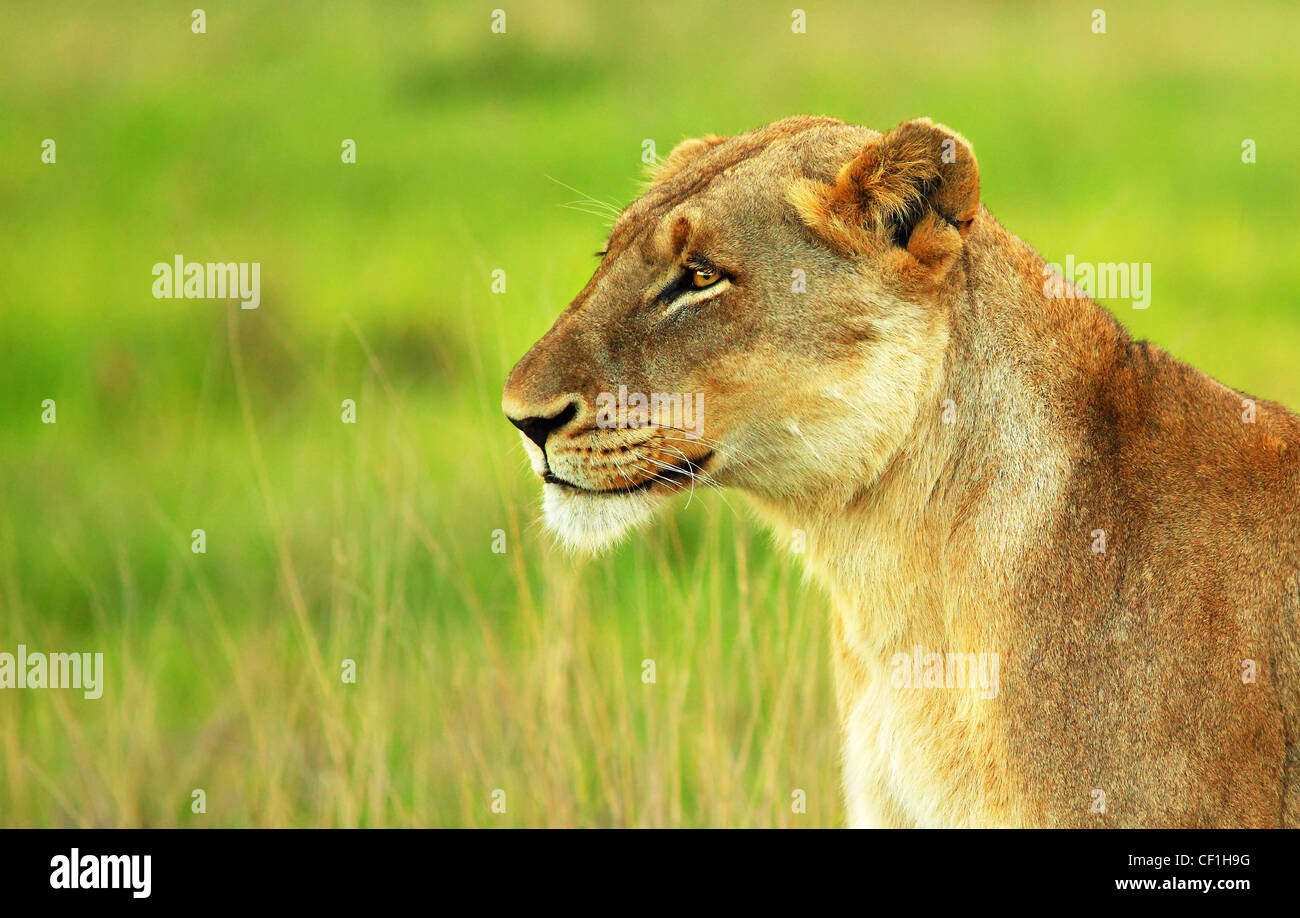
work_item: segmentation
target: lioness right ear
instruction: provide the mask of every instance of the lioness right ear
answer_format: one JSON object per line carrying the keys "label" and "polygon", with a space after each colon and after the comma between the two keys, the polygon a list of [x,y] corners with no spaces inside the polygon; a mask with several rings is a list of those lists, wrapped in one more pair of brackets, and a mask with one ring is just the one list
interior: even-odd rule
{"label": "lioness right ear", "polygon": [[684,140],[675,146],[663,162],[652,166],[650,170],[650,180],[652,184],[657,184],[670,178],[703,153],[726,140],[726,138],[710,134],[703,137]]}
{"label": "lioness right ear", "polygon": [[[906,122],[871,143],[840,169],[833,186],[804,182],[791,189],[791,198],[806,222],[849,252],[862,252],[882,235],[892,243],[906,249],[925,263],[958,251],[979,207],[978,167],[971,145],[959,134],[924,118]],[[951,228],[958,236],[944,240],[945,228]],[[913,239],[919,229],[926,237]]]}

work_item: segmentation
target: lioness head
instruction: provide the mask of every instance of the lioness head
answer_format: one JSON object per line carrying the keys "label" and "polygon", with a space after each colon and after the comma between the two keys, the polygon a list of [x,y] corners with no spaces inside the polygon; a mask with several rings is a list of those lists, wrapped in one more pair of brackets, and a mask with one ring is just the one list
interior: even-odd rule
{"label": "lioness head", "polygon": [[699,485],[737,488],[774,501],[848,497],[871,484],[913,429],[923,405],[933,404],[949,334],[950,304],[961,295],[964,240],[979,211],[977,164],[963,137],[925,119],[905,123],[885,134],[825,118],[795,117],[732,138],[709,137],[682,142],[657,170],[647,191],[623,211],[612,228],[596,273],[551,328],[515,366],[506,383],[502,408],[521,432],[534,469],[543,480],[545,522],[569,546],[592,552],[610,544],[672,495]]}

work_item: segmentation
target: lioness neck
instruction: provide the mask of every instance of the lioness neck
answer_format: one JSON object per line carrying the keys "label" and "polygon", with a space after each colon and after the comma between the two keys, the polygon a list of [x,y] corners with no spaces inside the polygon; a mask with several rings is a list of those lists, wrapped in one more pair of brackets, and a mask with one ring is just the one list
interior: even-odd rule
{"label": "lioness neck", "polygon": [[[837,693],[843,730],[865,746],[844,749],[851,824],[1000,825],[1022,822],[1010,780],[1003,772],[999,727],[976,692],[904,693],[890,687],[892,661],[915,652],[979,654],[1005,646],[999,630],[1022,587],[1016,576],[1049,541],[1084,439],[1078,429],[1108,365],[1114,362],[1128,337],[1109,315],[1089,299],[1054,300],[1044,295],[1043,258],[982,211],[971,231],[953,288],[962,291],[952,306],[949,344],[928,403],[884,469],[845,500],[808,496],[803,501],[759,502],[779,531],[804,530],[807,566],[833,598]],[[908,736],[940,762],[910,758]],[[913,782],[892,790],[888,776],[904,768]],[[942,776],[930,787],[916,777],[918,771]],[[861,781],[863,770],[878,777]]]}
{"label": "lioness neck", "polygon": [[[1007,569],[1061,511],[1056,502],[1077,458],[1081,417],[1129,337],[1107,312],[1089,299],[1055,299],[1044,295],[1044,259],[982,210],[967,239],[966,254],[953,287],[964,290],[952,307],[949,345],[929,400],[883,470],[844,500],[838,496],[806,495],[796,500],[759,499],[760,506],[777,526],[807,532],[807,562],[838,601],[847,601],[878,636],[915,626],[921,611],[943,612],[948,602],[913,604],[925,583],[940,593],[986,580]],[[892,602],[907,595],[913,603]]]}

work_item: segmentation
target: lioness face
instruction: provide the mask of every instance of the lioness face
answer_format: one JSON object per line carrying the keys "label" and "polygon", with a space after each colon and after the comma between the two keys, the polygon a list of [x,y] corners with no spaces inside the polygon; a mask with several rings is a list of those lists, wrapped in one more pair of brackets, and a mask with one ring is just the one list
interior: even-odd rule
{"label": "lioness face", "polygon": [[643,196],[625,209],[612,228],[599,267],[584,289],[515,367],[504,386],[503,409],[520,431],[534,470],[543,480],[545,521],[568,546],[594,552],[612,543],[672,495],[702,485],[732,487],[777,500],[828,494],[846,497],[870,483],[911,428],[938,375],[948,331],[942,281],[960,245],[960,224],[928,207],[927,188],[902,194],[907,209],[896,214],[864,198],[866,187],[888,190],[879,164],[870,175],[851,174],[869,154],[889,165],[889,136],[821,118],[792,118],[740,136],[687,141],[672,152]]}

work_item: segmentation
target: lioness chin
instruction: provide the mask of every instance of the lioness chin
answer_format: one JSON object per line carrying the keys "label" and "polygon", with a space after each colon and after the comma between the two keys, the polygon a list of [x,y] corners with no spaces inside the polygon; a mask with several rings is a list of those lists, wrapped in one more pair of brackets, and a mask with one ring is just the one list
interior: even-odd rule
{"label": "lioness chin", "polygon": [[[1300,421],[1277,404],[1251,400],[1129,334],[1091,299],[1049,296],[1043,259],[980,205],[977,163],[964,137],[922,118],[883,134],[827,118],[795,117],[735,137],[688,140],[674,149],[644,194],[618,217],[592,280],[508,376],[503,404],[543,482],[545,521],[570,547],[600,551],[684,488],[708,485],[744,491],[786,545],[795,532],[806,541],[806,563],[832,596],[835,669],[848,823],[857,826],[1296,826],[1300,804]],[[692,428],[652,398],[610,423],[609,393],[700,395]]]}

